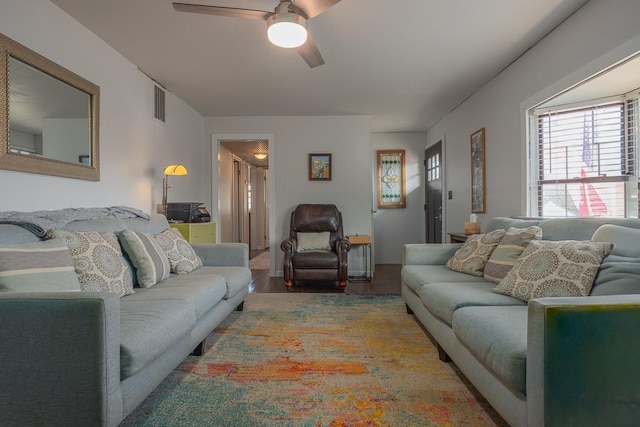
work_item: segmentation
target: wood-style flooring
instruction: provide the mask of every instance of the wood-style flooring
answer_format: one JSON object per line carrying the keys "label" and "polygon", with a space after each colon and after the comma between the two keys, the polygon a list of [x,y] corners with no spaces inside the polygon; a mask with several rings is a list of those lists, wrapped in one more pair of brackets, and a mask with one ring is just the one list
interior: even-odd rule
{"label": "wood-style flooring", "polygon": [[[401,286],[401,275],[400,277],[401,264],[377,264],[371,282],[350,281],[343,291],[337,283],[308,282],[295,284],[289,292],[284,285],[283,277],[269,277],[269,270],[252,270],[253,283],[249,291],[251,293],[281,293],[292,292],[315,293],[335,293],[356,294],[400,294]],[[250,258],[260,255],[261,251],[250,251]]]}

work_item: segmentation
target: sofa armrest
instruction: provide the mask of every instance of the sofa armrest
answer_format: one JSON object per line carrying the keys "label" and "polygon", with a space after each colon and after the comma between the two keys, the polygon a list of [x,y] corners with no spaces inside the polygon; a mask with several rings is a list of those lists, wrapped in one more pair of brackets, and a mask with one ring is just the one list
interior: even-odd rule
{"label": "sofa armrest", "polygon": [[640,354],[640,341],[637,336],[640,329],[640,295],[619,295],[598,297],[544,298],[530,301],[528,308],[527,387],[528,426],[592,425],[627,425],[631,420],[640,420],[640,364],[637,359]]}
{"label": "sofa armrest", "polygon": [[445,243],[443,244],[405,244],[403,252],[403,265],[444,265],[462,245],[461,243]]}
{"label": "sofa armrest", "polygon": [[120,305],[118,296],[113,294],[82,292],[65,292],[61,293],[0,293],[0,407],[0,425],[99,425],[116,426],[122,418],[122,398],[120,388]]}
{"label": "sofa armrest", "polygon": [[199,257],[202,259],[203,265],[208,266],[235,266],[248,267],[249,253],[249,246],[244,243],[192,243],[191,245]]}

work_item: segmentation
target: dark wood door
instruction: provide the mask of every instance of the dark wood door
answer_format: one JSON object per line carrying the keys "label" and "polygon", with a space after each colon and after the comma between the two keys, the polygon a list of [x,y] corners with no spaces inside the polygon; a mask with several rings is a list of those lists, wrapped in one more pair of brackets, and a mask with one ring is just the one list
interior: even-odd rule
{"label": "dark wood door", "polygon": [[440,141],[425,150],[425,197],[426,203],[425,207],[426,221],[426,243],[442,243],[442,195],[443,191],[442,184],[442,142]]}

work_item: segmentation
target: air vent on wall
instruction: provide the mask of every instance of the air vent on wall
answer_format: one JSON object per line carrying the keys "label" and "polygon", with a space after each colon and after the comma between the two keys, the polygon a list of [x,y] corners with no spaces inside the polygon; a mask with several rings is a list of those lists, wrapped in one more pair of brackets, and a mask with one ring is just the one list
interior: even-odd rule
{"label": "air vent on wall", "polygon": [[154,85],[154,118],[164,122],[166,121],[165,110],[165,91],[157,85]]}

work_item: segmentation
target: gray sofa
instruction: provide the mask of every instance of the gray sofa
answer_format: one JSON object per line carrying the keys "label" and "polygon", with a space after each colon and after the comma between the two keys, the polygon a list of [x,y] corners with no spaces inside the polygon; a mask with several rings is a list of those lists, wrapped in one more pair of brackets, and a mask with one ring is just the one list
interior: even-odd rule
{"label": "gray sofa", "polygon": [[[248,268],[248,245],[239,244],[192,244],[204,265],[188,274],[171,276],[150,288],[135,288],[135,294],[119,297],[112,293],[81,292],[17,293],[0,291],[0,426],[116,426],[134,409],[192,352],[201,350],[203,341],[233,310],[241,309],[251,281],[251,272]],[[158,233],[170,227],[163,215],[152,215],[149,220],[140,218],[120,219],[113,218],[77,221],[63,227],[68,230],[116,232],[125,229],[149,233]],[[15,225],[1,224],[0,229],[0,244],[33,242],[40,240],[33,233]]]}
{"label": "gray sofa", "polygon": [[[640,325],[640,280],[635,279],[640,268],[640,233],[640,220],[582,218],[560,219],[521,219],[504,217],[491,219],[484,232],[512,227],[523,228],[533,225],[541,226],[545,240],[590,240],[594,232],[605,223],[629,228],[619,229],[610,261],[615,263],[618,256],[635,256],[627,266],[628,274],[626,285],[618,286],[616,281],[624,280],[627,273],[613,275],[613,286],[594,287],[588,297],[561,297],[533,299],[527,303],[509,296],[491,292],[496,285],[479,277],[450,270],[444,265],[462,244],[407,244],[404,248],[402,275],[402,294],[410,314],[414,314],[437,343],[442,361],[452,360],[471,382],[511,426],[582,426],[637,425],[640,421],[640,342],[637,336]],[[604,274],[601,266],[596,281]]]}

